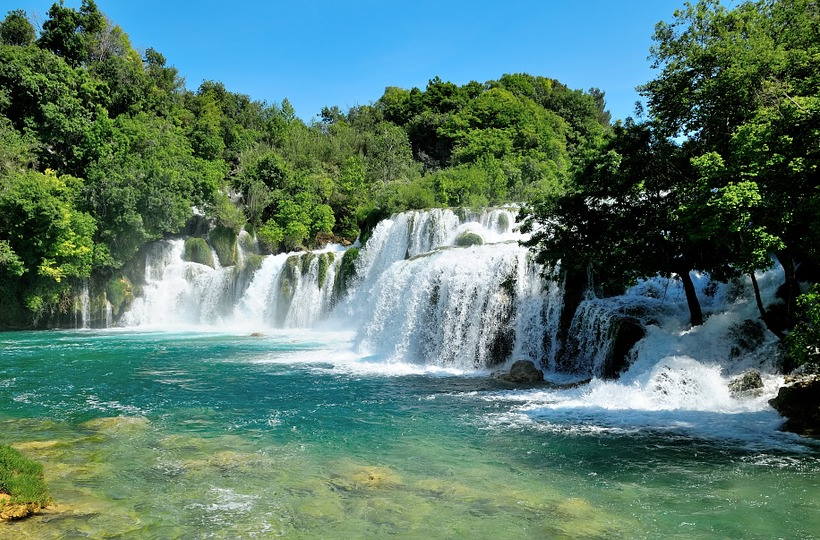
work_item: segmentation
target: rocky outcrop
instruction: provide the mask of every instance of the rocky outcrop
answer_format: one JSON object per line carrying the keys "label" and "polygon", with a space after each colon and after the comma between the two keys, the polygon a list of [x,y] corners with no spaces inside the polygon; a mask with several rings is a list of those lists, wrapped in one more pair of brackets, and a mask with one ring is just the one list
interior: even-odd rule
{"label": "rocky outcrop", "polygon": [[820,437],[820,373],[804,373],[785,377],[786,384],[779,389],[777,396],[768,402],[771,406],[787,419],[782,429],[814,437]]}
{"label": "rocky outcrop", "polygon": [[204,238],[194,237],[190,237],[185,239],[183,258],[186,261],[192,262],[214,267],[213,255],[210,247]]}
{"label": "rocky outcrop", "polygon": [[630,360],[629,353],[635,345],[639,341],[645,337],[646,331],[644,327],[638,319],[631,317],[623,317],[618,319],[613,323],[612,332],[614,336],[612,348],[604,365],[602,374],[604,378],[616,378],[629,366]]}
{"label": "rocky outcrop", "polygon": [[455,245],[461,247],[466,247],[483,244],[483,238],[479,235],[475,233],[471,232],[464,232],[459,234],[455,241]]}
{"label": "rocky outcrop", "polygon": [[0,492],[0,522],[18,520],[28,517],[40,511],[44,507],[37,503],[10,503],[11,496],[5,493]]}
{"label": "rocky outcrop", "polygon": [[756,370],[748,370],[731,380],[728,385],[731,395],[736,398],[741,397],[755,396],[761,394],[763,387],[763,383],[760,372]]}
{"label": "rocky outcrop", "polygon": [[511,365],[509,372],[505,373],[495,374],[496,378],[502,381],[515,384],[539,384],[544,382],[543,374],[530,360],[518,360]]}

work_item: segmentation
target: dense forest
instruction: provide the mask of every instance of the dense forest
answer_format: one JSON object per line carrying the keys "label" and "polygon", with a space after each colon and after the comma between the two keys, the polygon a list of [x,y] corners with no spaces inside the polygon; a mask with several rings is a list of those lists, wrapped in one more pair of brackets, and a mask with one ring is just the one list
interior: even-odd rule
{"label": "dense forest", "polygon": [[658,76],[639,89],[648,106],[633,118],[612,125],[601,90],[575,91],[553,79],[525,74],[507,74],[493,81],[456,84],[433,77],[424,89],[388,87],[376,102],[346,110],[326,106],[314,122],[300,120],[287,100],[271,104],[229,91],[219,82],[205,81],[193,92],[158,50],[135,51],[126,33],[103,14],[92,0],[84,0],[79,10],[53,4],[41,29],[36,30],[22,10],[9,11],[0,28],[0,326],[25,327],[67,309],[83,280],[109,281],[152,240],[183,233],[195,215],[215,222],[214,235],[234,240],[244,227],[271,253],[319,246],[330,241],[352,242],[394,211],[432,207],[478,207],[508,202],[525,203],[522,213],[537,260],[552,268],[561,260],[564,279],[585,289],[588,275],[602,294],[616,294],[639,278],[658,274],[681,276],[695,326],[704,320],[688,271],[707,271],[714,279],[727,280],[781,263],[786,275],[780,303],[766,309],[758,296],[761,317],[773,332],[785,338],[791,365],[817,359],[820,340],[820,292],[817,288],[820,235],[820,7],[812,0],[770,0],[743,3],[729,10],[710,0],[684,6],[670,23],[658,23],[651,57]]}

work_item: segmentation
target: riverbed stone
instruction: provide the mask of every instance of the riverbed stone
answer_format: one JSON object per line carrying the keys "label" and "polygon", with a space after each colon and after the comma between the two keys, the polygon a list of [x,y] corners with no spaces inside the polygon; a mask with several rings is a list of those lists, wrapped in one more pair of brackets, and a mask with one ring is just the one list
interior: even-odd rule
{"label": "riverbed stone", "polygon": [[516,384],[535,384],[544,382],[543,373],[529,360],[518,360],[513,363],[508,373],[497,374],[497,378],[503,381]]}
{"label": "riverbed stone", "polygon": [[728,385],[732,396],[736,398],[739,397],[759,395],[762,391],[763,387],[763,383],[760,372],[756,370],[747,370],[730,381]]}
{"label": "riverbed stone", "polygon": [[789,378],[786,384],[779,389],[777,396],[768,402],[771,406],[787,419],[782,429],[814,437],[820,437],[820,374],[806,374]]}

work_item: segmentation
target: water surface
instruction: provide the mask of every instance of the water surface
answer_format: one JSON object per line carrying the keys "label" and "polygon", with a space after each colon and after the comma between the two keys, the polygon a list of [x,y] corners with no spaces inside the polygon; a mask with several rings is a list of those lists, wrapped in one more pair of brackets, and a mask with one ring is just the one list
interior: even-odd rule
{"label": "water surface", "polygon": [[752,407],[725,412],[673,410],[620,411],[604,406],[582,406],[585,393],[612,391],[610,386],[566,392],[510,390],[484,377],[364,361],[344,355],[349,335],[299,332],[271,333],[261,338],[212,332],[106,331],[0,333],[0,438],[42,462],[57,506],[53,512],[0,527],[0,538],[118,537],[122,538],[353,537],[588,538],[680,537],[811,538],[820,531],[820,450],[810,441],[775,431],[779,419],[773,411]]}

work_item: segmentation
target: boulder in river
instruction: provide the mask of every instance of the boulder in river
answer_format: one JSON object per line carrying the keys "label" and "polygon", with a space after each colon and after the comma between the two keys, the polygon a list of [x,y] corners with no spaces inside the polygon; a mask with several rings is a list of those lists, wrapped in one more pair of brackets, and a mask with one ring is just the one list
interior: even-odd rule
{"label": "boulder in river", "polygon": [[799,375],[786,377],[786,384],[780,388],[776,397],[770,400],[769,404],[788,420],[782,429],[814,437],[820,437],[820,374],[814,373],[808,373]]}
{"label": "boulder in river", "polygon": [[763,383],[760,372],[752,369],[744,372],[731,380],[728,385],[732,396],[736,398],[739,397],[759,395],[763,388]]}
{"label": "boulder in river", "polygon": [[496,376],[499,380],[516,384],[535,384],[544,382],[543,374],[530,360],[518,360],[512,364],[508,373],[503,373]]}

